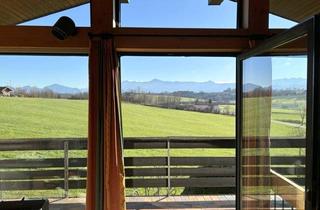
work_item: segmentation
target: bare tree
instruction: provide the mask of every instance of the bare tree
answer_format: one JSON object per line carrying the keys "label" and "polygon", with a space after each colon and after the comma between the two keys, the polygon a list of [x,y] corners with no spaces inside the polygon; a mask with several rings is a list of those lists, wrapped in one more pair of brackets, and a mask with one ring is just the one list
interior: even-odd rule
{"label": "bare tree", "polygon": [[300,122],[301,126],[305,124],[306,112],[306,108],[305,104],[300,104],[298,107],[299,117],[300,115]]}

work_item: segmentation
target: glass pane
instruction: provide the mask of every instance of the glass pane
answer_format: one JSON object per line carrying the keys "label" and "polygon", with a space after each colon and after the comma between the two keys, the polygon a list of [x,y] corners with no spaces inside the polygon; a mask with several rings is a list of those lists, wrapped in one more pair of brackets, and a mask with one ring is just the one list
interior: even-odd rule
{"label": "glass pane", "polygon": [[296,25],[298,24],[298,23],[282,17],[276,15],[270,14],[269,17],[269,28],[275,28],[273,29],[280,28],[291,28]]}
{"label": "glass pane", "polygon": [[242,197],[241,204],[244,209],[281,209],[283,208],[304,209],[305,165],[305,155],[306,89],[307,67],[307,56],[266,56],[252,57],[243,61],[243,106],[242,127],[243,131],[242,140],[241,159],[242,165],[241,169],[242,173]]}
{"label": "glass pane", "polygon": [[[126,190],[129,202],[134,196],[134,201],[142,196],[169,195],[179,196],[185,208],[192,209],[190,202],[198,202],[201,208],[209,207],[200,203],[209,203],[210,209],[220,209],[221,205],[230,208],[235,208],[235,151],[234,147],[235,129],[235,58],[229,57],[188,57],[166,56],[162,57],[138,56],[122,56],[121,61],[122,93],[122,112],[124,140],[128,146],[130,141],[139,142],[150,142],[141,148],[124,148],[125,160],[134,157],[139,157],[155,163],[151,165],[135,164],[130,165],[129,160],[125,166],[127,183]],[[166,163],[157,163],[154,158],[161,158],[166,161],[170,158],[172,165]],[[132,186],[134,178],[140,180],[143,184]],[[184,200],[186,195],[195,195],[194,200]],[[134,177],[135,172],[139,172],[140,177]],[[165,180],[157,189],[158,182]],[[217,203],[212,201],[215,199],[221,200]],[[146,197],[144,202],[149,201]],[[172,206],[167,209],[176,208]],[[163,203],[168,198],[164,198]]]}
{"label": "glass pane", "polygon": [[230,1],[224,1],[219,5],[210,5],[208,0],[133,0],[128,3],[121,3],[121,18],[120,22],[122,27],[153,27],[176,28],[236,28],[237,16],[237,3]]}
{"label": "glass pane", "polygon": [[66,209],[66,206],[77,208],[84,206],[86,193],[86,162],[87,152],[86,147],[88,120],[88,102],[87,98],[88,78],[88,57],[56,56],[11,56],[1,55],[0,60],[0,85],[0,149],[0,200],[41,199],[49,199],[49,209]]}

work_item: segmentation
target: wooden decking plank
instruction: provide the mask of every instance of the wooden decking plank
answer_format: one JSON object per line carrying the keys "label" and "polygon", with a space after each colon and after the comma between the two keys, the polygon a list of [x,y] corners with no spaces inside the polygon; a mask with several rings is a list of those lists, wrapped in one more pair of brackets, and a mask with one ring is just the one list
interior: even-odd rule
{"label": "wooden decking plank", "polygon": [[183,208],[181,209],[196,208],[200,209],[203,208],[205,209],[210,208],[234,208],[234,203],[232,202],[220,201],[210,202],[212,201],[193,202],[187,201],[189,202],[153,202],[147,203],[141,202],[143,203],[137,202],[133,202],[127,203],[127,207],[130,209],[176,209]]}
{"label": "wooden decking plank", "polygon": [[[156,209],[168,210],[172,209],[177,210],[181,209],[186,210],[202,209],[207,210],[231,210],[235,209],[235,203],[232,195],[222,195],[214,196],[172,196],[168,197],[166,196],[144,197],[127,197],[127,210],[145,209],[144,210],[151,209],[149,210]],[[50,209],[55,210],[75,210],[73,209],[81,210],[85,210],[85,198],[67,198],[69,199],[54,200],[50,200]]]}

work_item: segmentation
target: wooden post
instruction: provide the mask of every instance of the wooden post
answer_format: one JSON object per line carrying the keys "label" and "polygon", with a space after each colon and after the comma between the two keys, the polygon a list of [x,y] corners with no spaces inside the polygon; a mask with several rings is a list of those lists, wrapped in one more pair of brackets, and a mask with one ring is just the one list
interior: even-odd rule
{"label": "wooden post", "polygon": [[[105,200],[104,186],[105,186],[104,174],[105,162],[104,144],[106,139],[104,131],[106,122],[104,115],[106,111],[105,102],[105,92],[110,90],[105,90],[105,80],[103,79],[106,73],[102,67],[106,64],[105,56],[102,56],[106,50],[104,45],[102,45],[103,36],[109,34],[111,35],[114,25],[114,0],[91,0],[91,28],[90,32],[92,36],[90,42],[89,65],[89,130],[88,155],[89,159],[88,168],[88,173],[90,176],[90,171],[95,171],[94,176],[96,177],[89,177],[87,182],[92,188],[94,192],[90,194],[87,192],[87,209],[89,205],[96,210],[100,210],[104,209],[108,201]],[[98,66],[102,68],[97,68]]]}
{"label": "wooden post", "polygon": [[238,12],[238,27],[244,29],[248,29],[251,34],[254,35],[264,35],[268,34],[269,28],[269,0],[238,0],[239,7]]}
{"label": "wooden post", "polygon": [[91,0],[91,30],[92,28],[91,33],[97,34],[108,33],[112,33],[112,30],[115,25],[115,12],[116,14],[114,0]]}
{"label": "wooden post", "polygon": [[68,197],[69,185],[69,161],[68,152],[69,148],[68,144],[68,140],[67,139],[64,143],[64,197],[66,198]]}
{"label": "wooden post", "polygon": [[170,196],[171,186],[171,161],[170,146],[170,138],[168,138],[167,141],[167,172],[168,178],[167,182],[168,180],[167,187],[167,194],[168,198]]}

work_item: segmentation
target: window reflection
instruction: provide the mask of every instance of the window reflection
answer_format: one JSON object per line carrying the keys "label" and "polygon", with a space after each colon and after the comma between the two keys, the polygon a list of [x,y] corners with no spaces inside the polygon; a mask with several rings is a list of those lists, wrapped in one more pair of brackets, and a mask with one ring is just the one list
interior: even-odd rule
{"label": "window reflection", "polygon": [[307,60],[306,56],[289,56],[285,57],[269,56],[262,56],[260,57],[253,57],[243,61],[243,84],[242,149],[241,166],[242,184],[242,197],[241,204],[244,209],[258,209],[291,208],[304,209],[305,164],[305,149],[306,85]]}

